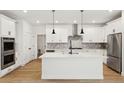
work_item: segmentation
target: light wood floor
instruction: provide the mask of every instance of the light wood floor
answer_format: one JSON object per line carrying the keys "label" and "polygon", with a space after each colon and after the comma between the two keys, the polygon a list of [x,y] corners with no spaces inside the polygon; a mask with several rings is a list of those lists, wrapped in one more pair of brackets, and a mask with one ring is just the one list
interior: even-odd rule
{"label": "light wood floor", "polygon": [[104,80],[44,80],[40,79],[41,75],[40,77],[41,73],[41,60],[39,59],[32,61],[23,67],[21,67],[17,69],[5,76],[1,78],[0,77],[0,82],[7,83],[12,83],[10,82],[15,83],[123,83],[124,81],[124,77],[120,76],[121,75],[117,73],[106,66],[104,64]]}

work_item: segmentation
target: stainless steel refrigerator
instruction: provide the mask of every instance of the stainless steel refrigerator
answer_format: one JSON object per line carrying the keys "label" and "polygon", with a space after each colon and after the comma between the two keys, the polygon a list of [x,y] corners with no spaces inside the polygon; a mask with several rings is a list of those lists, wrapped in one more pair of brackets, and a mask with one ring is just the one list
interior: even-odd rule
{"label": "stainless steel refrigerator", "polygon": [[107,36],[107,44],[108,42],[107,54],[108,58],[107,59],[107,66],[120,73],[121,73],[122,69],[122,34],[120,33],[116,33],[118,34],[111,34]]}

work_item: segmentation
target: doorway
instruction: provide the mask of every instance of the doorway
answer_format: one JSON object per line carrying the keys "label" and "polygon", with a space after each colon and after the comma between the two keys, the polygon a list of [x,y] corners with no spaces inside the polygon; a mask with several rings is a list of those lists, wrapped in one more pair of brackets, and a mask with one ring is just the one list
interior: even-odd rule
{"label": "doorway", "polygon": [[37,57],[38,57],[44,54],[45,53],[46,45],[46,35],[37,35]]}

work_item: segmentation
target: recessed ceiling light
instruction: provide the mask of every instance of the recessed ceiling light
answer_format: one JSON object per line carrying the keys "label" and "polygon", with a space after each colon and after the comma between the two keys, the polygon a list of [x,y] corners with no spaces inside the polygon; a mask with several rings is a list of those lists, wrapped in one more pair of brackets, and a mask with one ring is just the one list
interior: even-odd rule
{"label": "recessed ceiling light", "polygon": [[74,19],[73,23],[77,23],[76,19],[75,21]]}
{"label": "recessed ceiling light", "polygon": [[55,22],[56,23],[58,23],[57,19]]}
{"label": "recessed ceiling light", "polygon": [[26,13],[29,11],[25,10],[22,12]]}
{"label": "recessed ceiling light", "polygon": [[37,19],[36,23],[40,23],[39,19],[38,21]]}
{"label": "recessed ceiling light", "polygon": [[95,23],[97,21],[93,20],[92,23]]}

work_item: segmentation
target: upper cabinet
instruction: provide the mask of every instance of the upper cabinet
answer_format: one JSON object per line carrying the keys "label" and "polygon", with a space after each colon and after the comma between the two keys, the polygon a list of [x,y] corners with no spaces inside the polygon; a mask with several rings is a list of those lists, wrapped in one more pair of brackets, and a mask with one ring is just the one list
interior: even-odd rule
{"label": "upper cabinet", "polygon": [[49,43],[67,43],[68,38],[67,40],[68,37],[68,33],[67,32],[69,31],[65,28],[61,28],[57,27],[55,29],[55,33],[57,34],[52,34],[52,31],[53,29],[51,25],[47,26],[46,27],[46,42]]}
{"label": "upper cabinet", "polygon": [[122,26],[123,27],[121,22],[121,18],[119,18],[115,20],[108,23],[104,26],[105,40],[106,43],[107,41],[107,35],[117,33],[123,32]]}
{"label": "upper cabinet", "polygon": [[15,37],[15,20],[12,19],[3,15],[0,15],[0,36],[3,37]]}
{"label": "upper cabinet", "polygon": [[101,43],[105,42],[104,33],[104,28],[99,26],[100,27],[94,26],[86,26],[82,29],[84,29],[84,34],[80,34],[81,30],[80,32],[80,28],[79,26],[78,33],[80,35],[82,35],[83,39],[83,41],[81,42],[86,43]]}
{"label": "upper cabinet", "polygon": [[[66,25],[56,25],[55,28],[55,33],[57,34],[52,34],[52,29],[53,29],[52,25],[47,25],[46,28],[46,42],[49,43],[67,43],[68,41],[68,36],[72,36],[72,25],[64,26]],[[98,26],[85,26],[84,28],[84,32],[83,36],[82,34],[80,34],[80,25],[78,25],[78,35],[81,35],[82,35],[83,39],[82,43],[101,43],[105,42],[105,38],[104,27]]]}

